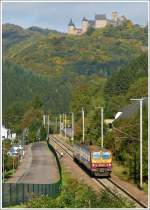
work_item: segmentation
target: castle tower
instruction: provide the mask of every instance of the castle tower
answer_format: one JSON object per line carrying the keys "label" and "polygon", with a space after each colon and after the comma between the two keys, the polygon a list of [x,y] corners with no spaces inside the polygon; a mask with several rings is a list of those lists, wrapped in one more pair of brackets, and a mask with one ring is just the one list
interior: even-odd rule
{"label": "castle tower", "polygon": [[87,32],[88,28],[88,20],[84,17],[82,20],[81,29],[82,27],[82,33],[83,33]]}
{"label": "castle tower", "polygon": [[107,21],[106,16],[105,14],[96,14],[95,17],[95,26],[96,30],[98,28],[103,28],[107,25]]}
{"label": "castle tower", "polygon": [[113,11],[112,14],[112,20],[116,22],[117,22],[118,18],[118,14],[117,11]]}
{"label": "castle tower", "polygon": [[68,25],[68,34],[74,35],[75,33],[76,35],[76,29],[74,24],[72,20],[73,19],[71,19]]}

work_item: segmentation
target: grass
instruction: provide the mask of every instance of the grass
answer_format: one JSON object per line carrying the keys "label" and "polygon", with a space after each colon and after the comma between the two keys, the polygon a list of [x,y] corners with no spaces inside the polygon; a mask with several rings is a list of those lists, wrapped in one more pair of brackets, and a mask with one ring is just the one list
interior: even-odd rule
{"label": "grass", "polygon": [[148,194],[148,183],[145,183],[144,181],[143,186],[143,191]]}
{"label": "grass", "polygon": [[[13,169],[10,170],[5,172],[5,181],[6,181],[11,177],[13,176]],[[14,174],[15,172],[17,170],[14,170]]]}
{"label": "grass", "polygon": [[129,169],[128,168],[124,166],[119,164],[113,160],[113,167],[112,171],[113,169],[113,174],[117,176],[121,179],[125,181],[128,181],[129,173]]}

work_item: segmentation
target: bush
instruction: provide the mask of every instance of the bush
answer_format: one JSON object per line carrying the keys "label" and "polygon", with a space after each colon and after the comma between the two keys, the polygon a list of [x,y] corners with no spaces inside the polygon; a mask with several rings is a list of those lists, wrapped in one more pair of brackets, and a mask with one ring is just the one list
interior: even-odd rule
{"label": "bush", "polygon": [[63,182],[62,191],[59,197],[53,199],[45,196],[37,197],[36,197],[29,201],[25,204],[25,207],[30,208],[90,208],[88,207],[95,208],[113,208],[111,207],[117,208],[126,207],[126,208],[130,207],[134,207],[134,204],[128,201],[128,200],[117,195],[112,195],[107,191],[102,191],[98,194],[92,189],[90,187],[83,183],[78,182],[77,180],[71,177],[70,178],[70,174],[66,173],[65,174],[63,170]]}

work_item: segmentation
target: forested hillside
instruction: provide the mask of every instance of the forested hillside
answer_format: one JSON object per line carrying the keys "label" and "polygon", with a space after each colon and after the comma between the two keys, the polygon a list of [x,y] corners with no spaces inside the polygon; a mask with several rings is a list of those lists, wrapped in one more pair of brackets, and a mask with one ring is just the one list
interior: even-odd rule
{"label": "forested hillside", "polygon": [[43,110],[55,113],[68,111],[70,96],[71,76],[69,81],[69,78],[64,75],[62,77],[50,79],[41,75],[38,75],[17,65],[11,62],[5,61],[3,63],[3,91],[3,121],[7,126],[15,128],[15,125],[19,125],[19,123],[24,114],[28,109],[35,98],[38,97],[42,104],[42,108]]}
{"label": "forested hillside", "polygon": [[123,94],[125,94],[132,83],[132,90],[139,83],[138,79],[147,75],[147,59],[146,54],[142,53],[143,48],[147,43],[147,27],[144,28],[136,27],[130,21],[126,21],[123,26],[114,27],[109,25],[103,29],[93,30],[89,29],[87,33],[81,36],[70,36],[50,30],[36,27],[32,27],[25,29],[19,26],[8,24],[3,24],[3,56],[4,60],[3,67],[3,90],[3,111],[4,121],[8,123],[7,117],[10,110],[14,114],[12,110],[16,107],[20,107],[24,108],[34,97],[38,95],[42,101],[44,110],[52,112],[63,112],[73,108],[76,113],[83,105],[88,111],[87,105],[94,106],[97,104],[105,104],[107,116],[111,116],[123,105],[125,100]]}
{"label": "forested hillside", "polygon": [[31,38],[41,36],[45,36],[49,34],[50,33],[58,33],[58,32],[51,30],[46,29],[42,29],[38,27],[31,27],[27,29],[25,29],[19,26],[12,24],[6,23],[8,24],[3,24],[2,27],[3,32],[2,33],[3,43],[2,41],[3,49],[3,54],[7,50],[13,45],[17,43],[19,43],[24,40],[30,39]]}
{"label": "forested hillside", "polygon": [[[147,44],[147,33],[146,28],[138,28],[131,24],[133,23],[126,21],[123,26],[113,27],[108,25],[106,28],[89,31],[85,34],[81,36],[69,36],[64,34],[60,34],[55,32],[47,33],[42,30],[37,29],[32,27],[27,30],[16,28],[14,34],[14,31],[9,30],[9,37],[8,36],[6,28],[4,32],[4,38],[10,37],[14,42],[19,42],[10,46],[9,49],[4,52],[4,54],[7,59],[35,72],[52,76],[59,75],[66,71],[70,71],[86,75],[97,74],[103,76],[108,76],[110,75],[119,68],[134,58],[140,55],[143,48],[141,48]],[[4,39],[4,42],[10,43],[9,42],[10,39]],[[9,27],[4,25],[3,27],[5,28]],[[22,33],[25,37],[23,40]],[[16,38],[13,37],[17,34]],[[20,43],[20,38],[22,40]]]}
{"label": "forested hillside", "polygon": [[[86,141],[95,144],[100,144],[100,133],[101,129],[100,122],[100,110],[95,107],[104,106],[104,119],[111,118],[122,108],[126,106],[130,103],[130,98],[145,97],[148,95],[148,66],[147,43],[147,27],[144,28],[133,25],[131,21],[126,21],[123,25],[115,27],[109,25],[103,29],[92,30],[90,28],[87,33],[81,36],[72,36],[45,29],[41,29],[37,27],[32,27],[25,29],[15,25],[7,24],[3,25],[3,123],[8,127],[19,134],[28,124],[31,129],[30,137],[31,141],[36,137],[36,132],[39,127],[39,123],[44,112],[55,118],[60,113],[68,113],[68,120],[71,112],[75,112],[75,141],[80,141],[82,138],[82,126],[81,109],[84,108],[85,112],[85,135]],[[123,120],[114,123],[114,126],[129,134],[131,138],[109,130],[107,125],[104,126],[104,145],[113,151],[114,159],[123,165],[127,179],[134,179],[136,183],[140,177],[135,177],[135,173],[139,174],[139,149],[138,145],[139,133],[139,113],[134,113],[130,119]],[[147,107],[145,104],[144,109],[144,155],[144,179],[147,180],[147,144],[148,130]],[[137,149],[132,156],[133,149]],[[116,146],[116,138],[118,142]]]}
{"label": "forested hillside", "polygon": [[107,104],[106,105],[107,109],[106,110],[107,116],[113,117],[116,112],[124,105],[129,103],[130,98],[146,96],[148,96],[148,83],[147,79],[148,75],[148,58],[147,53],[142,53],[139,57],[133,60],[127,65],[126,65],[117,72],[116,72],[109,78],[105,87],[105,99]]}

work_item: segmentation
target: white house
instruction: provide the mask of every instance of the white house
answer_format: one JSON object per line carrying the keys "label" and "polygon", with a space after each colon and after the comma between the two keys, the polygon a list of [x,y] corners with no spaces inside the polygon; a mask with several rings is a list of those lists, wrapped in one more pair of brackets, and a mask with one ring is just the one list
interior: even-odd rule
{"label": "white house", "polygon": [[3,126],[2,124],[1,133],[1,138],[2,140],[6,139],[15,140],[16,138],[16,133],[12,133],[10,129],[5,128],[4,124]]}

